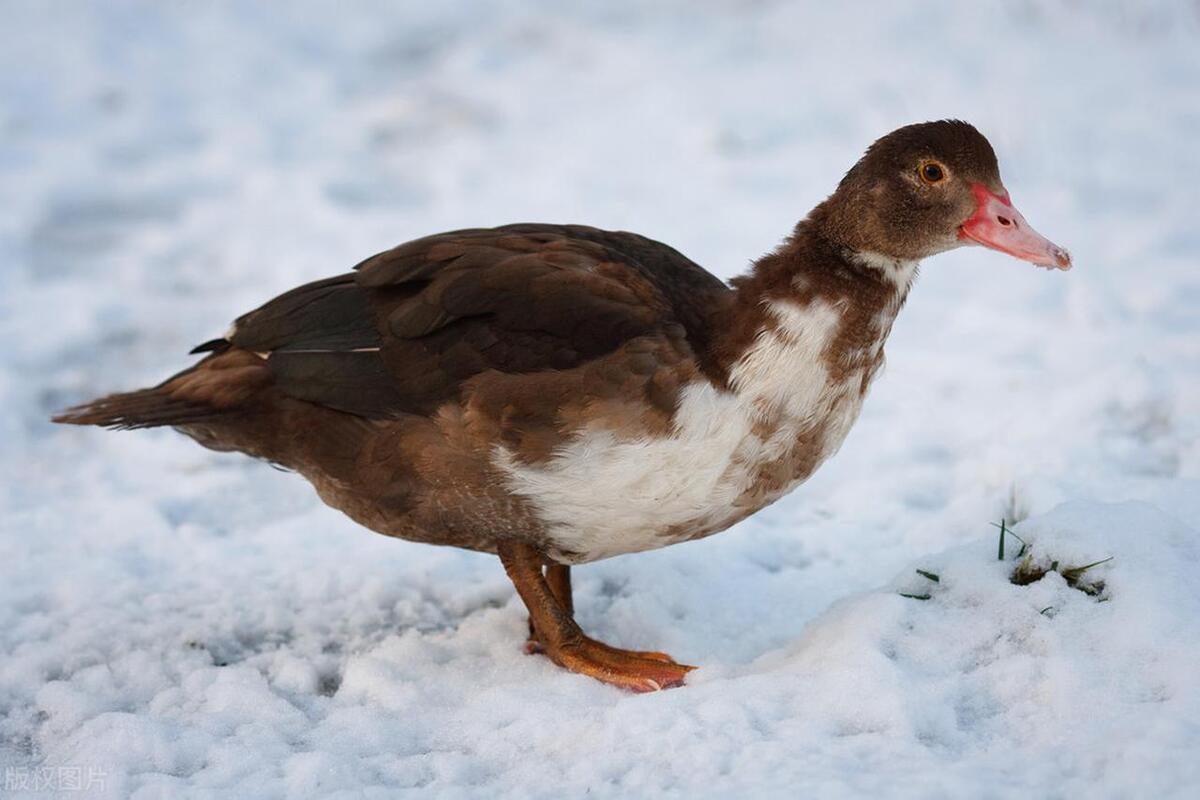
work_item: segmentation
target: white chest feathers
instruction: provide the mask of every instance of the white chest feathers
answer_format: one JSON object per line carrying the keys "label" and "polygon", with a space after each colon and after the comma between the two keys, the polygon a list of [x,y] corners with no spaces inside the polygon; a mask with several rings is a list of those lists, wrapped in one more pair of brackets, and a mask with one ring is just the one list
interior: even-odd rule
{"label": "white chest feathers", "polygon": [[[700,379],[683,389],[670,435],[629,438],[603,428],[581,430],[547,463],[531,466],[520,463],[504,448],[496,450],[496,466],[507,476],[511,490],[528,498],[543,521],[553,557],[577,563],[654,548],[716,532],[791,490],[839,447],[861,408],[866,366],[830,371],[827,352],[843,321],[839,309],[819,302],[805,307],[778,300],[769,307],[777,324],[766,326],[730,373],[730,391]],[[767,465],[781,464],[785,472],[801,450],[804,473],[787,476],[767,491],[755,491]],[[870,354],[854,354],[853,361],[874,362],[883,341],[882,335]]]}

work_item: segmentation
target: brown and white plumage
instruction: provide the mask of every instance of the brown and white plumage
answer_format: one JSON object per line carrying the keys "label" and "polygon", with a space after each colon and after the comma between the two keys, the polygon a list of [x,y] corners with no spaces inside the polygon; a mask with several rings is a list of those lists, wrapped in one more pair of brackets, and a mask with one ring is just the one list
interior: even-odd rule
{"label": "brown and white plumage", "polygon": [[66,412],[58,421],[119,427],[175,426],[208,447],[246,452],[293,468],[312,481],[324,500],[373,530],[402,538],[498,553],[530,609],[537,646],[563,665],[633,689],[678,684],[687,670],[659,654],[621,652],[584,637],[570,618],[569,578],[543,578],[541,564],[566,565],[658,547],[718,532],[781,496],[806,478],[841,445],[883,360],[883,343],[912,283],[918,259],[973,239],[1036,261],[1066,264],[1010,207],[988,142],[966,123],[942,122],[904,128],[877,142],[827,201],[812,212],[782,245],[729,287],[670,247],[637,235],[572,225],[520,225],[445,233],[409,242],[364,261],[350,273],[299,287],[240,317],[226,336],[196,348],[208,354],[198,364],[151,389],[104,398]]}

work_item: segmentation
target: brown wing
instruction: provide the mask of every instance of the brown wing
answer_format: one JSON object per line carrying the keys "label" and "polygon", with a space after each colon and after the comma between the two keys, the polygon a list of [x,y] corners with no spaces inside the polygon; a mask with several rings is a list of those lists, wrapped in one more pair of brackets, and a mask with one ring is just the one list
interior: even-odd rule
{"label": "brown wing", "polygon": [[[276,386],[290,396],[367,417],[384,418],[404,413],[427,413],[460,393],[464,382],[484,372],[527,373],[570,369],[613,351],[629,340],[672,326],[681,326],[699,353],[704,350],[705,314],[716,297],[728,291],[723,283],[669,247],[638,236],[575,226],[519,225],[501,228],[457,231],[408,242],[362,262],[353,273],[298,287],[239,319],[228,341],[238,348],[265,354]],[[220,340],[202,347],[213,350],[225,344]]]}

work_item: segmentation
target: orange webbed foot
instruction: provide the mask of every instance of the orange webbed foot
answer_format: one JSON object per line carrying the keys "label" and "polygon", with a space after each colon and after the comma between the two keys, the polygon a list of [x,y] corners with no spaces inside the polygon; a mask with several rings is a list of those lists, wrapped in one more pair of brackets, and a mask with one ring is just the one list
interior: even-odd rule
{"label": "orange webbed foot", "polygon": [[571,671],[636,692],[646,692],[682,686],[685,682],[685,676],[696,667],[679,663],[663,652],[623,650],[583,636],[579,641],[569,641],[557,647],[542,646],[542,652],[557,664]]}

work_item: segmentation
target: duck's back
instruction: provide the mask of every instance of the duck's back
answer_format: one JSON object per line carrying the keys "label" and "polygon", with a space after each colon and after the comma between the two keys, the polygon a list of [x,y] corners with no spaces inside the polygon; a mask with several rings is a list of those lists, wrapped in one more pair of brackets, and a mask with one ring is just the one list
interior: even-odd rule
{"label": "duck's back", "polygon": [[485,372],[520,375],[573,369],[614,351],[627,341],[677,325],[696,353],[707,353],[707,317],[714,303],[729,291],[723,283],[673,249],[635,234],[572,226],[528,224],[444,233],[408,242],[364,261],[351,273],[301,286],[238,318],[227,337],[202,346],[217,353],[233,347],[262,356],[275,388],[287,396],[372,419],[393,418],[401,414],[428,414],[461,395],[465,384]]}

